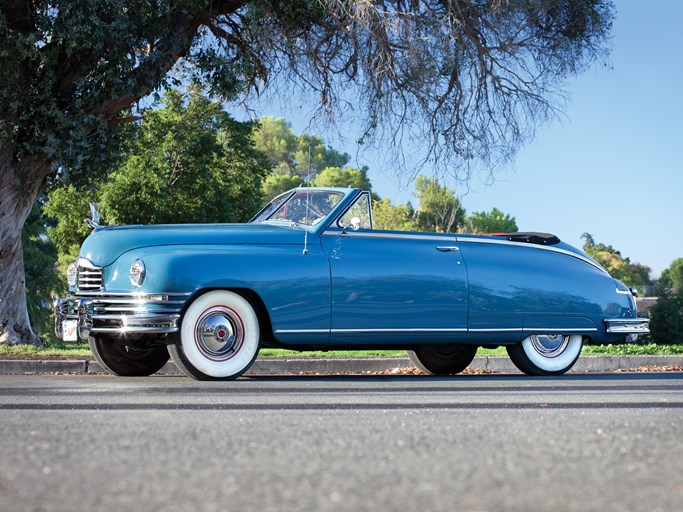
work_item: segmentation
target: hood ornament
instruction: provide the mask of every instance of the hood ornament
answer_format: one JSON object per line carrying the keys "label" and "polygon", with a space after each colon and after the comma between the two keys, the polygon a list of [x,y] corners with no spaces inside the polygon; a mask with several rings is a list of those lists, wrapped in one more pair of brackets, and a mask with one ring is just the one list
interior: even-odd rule
{"label": "hood ornament", "polygon": [[100,214],[98,208],[96,204],[90,201],[89,205],[91,218],[84,219],[87,226],[95,230],[100,227]]}

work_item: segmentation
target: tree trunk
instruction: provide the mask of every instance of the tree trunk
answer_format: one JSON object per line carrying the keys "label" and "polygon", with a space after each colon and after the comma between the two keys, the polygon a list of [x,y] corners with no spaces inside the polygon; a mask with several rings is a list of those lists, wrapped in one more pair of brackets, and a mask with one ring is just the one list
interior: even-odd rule
{"label": "tree trunk", "polygon": [[16,145],[8,145],[0,150],[0,344],[5,343],[9,344],[30,343],[39,344],[40,340],[33,332],[27,309],[22,239],[22,228],[40,189],[42,183],[50,170],[49,161],[44,157],[30,156],[20,160],[16,157]]}

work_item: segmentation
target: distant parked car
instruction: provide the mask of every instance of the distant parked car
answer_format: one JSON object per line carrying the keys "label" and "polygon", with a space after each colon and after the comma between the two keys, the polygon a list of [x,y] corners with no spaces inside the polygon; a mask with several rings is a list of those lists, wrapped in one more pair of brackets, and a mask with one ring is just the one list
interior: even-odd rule
{"label": "distant parked car", "polygon": [[469,366],[478,347],[505,346],[513,363],[529,375],[559,375],[572,368],[584,343],[618,343],[648,331],[648,319],[638,318],[634,294],[586,254],[549,234],[533,233],[469,235],[373,230],[370,193],[356,189],[298,188],[276,197],[247,224],[167,225],[102,227],[90,220],[94,230],[82,246],[79,259],[68,270],[69,295],[55,302],[55,330],[65,340],[87,339],[99,364],[114,375],[149,375],[160,369],[170,357],[187,375],[197,379],[233,379],[246,372],[263,346],[300,350],[357,349],[406,349],[417,366],[431,374],[455,374]]}

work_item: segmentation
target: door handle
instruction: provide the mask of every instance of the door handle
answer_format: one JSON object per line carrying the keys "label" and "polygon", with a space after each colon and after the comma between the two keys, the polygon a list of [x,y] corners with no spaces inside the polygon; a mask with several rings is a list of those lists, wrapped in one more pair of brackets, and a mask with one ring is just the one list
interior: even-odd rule
{"label": "door handle", "polygon": [[455,251],[459,251],[459,247],[455,246],[438,246],[436,247],[437,251],[444,252]]}

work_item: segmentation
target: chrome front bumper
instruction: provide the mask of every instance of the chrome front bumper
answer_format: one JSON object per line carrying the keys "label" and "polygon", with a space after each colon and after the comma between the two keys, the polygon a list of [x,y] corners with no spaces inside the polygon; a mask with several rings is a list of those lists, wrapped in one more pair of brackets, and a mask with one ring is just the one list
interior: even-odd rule
{"label": "chrome front bumper", "polygon": [[124,334],[166,334],[178,331],[178,322],[182,308],[191,294],[167,293],[157,294],[135,293],[77,292],[68,297],[57,299],[54,306],[55,325],[55,333],[58,338],[63,339],[65,321],[77,321],[78,329],[78,337],[86,341],[91,333]]}
{"label": "chrome front bumper", "polygon": [[605,319],[606,331],[609,334],[623,334],[627,342],[635,342],[640,334],[650,334],[649,325],[649,318],[612,318],[610,319]]}

